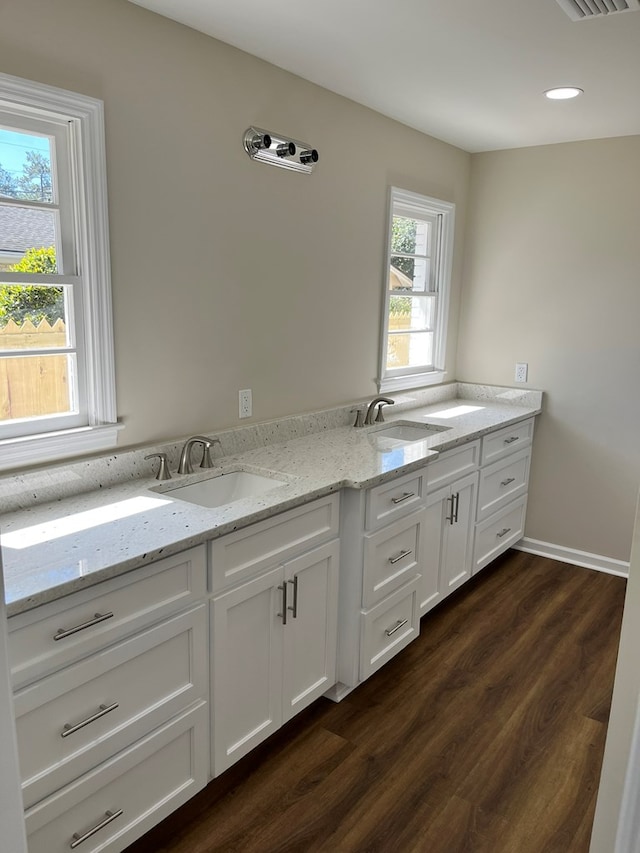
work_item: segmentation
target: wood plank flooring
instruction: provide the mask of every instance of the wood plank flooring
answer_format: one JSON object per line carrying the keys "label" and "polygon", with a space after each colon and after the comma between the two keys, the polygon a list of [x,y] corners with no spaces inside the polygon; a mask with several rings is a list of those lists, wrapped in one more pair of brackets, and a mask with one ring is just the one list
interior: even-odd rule
{"label": "wood plank flooring", "polygon": [[130,853],[368,853],[587,853],[590,837],[613,682],[625,587],[625,580],[511,550],[423,619],[419,639],[338,705],[323,698],[128,849]]}

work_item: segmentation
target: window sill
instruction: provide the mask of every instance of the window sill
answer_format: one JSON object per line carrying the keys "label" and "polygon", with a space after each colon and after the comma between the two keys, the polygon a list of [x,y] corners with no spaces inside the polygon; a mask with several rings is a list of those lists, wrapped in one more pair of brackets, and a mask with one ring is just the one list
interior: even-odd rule
{"label": "window sill", "polygon": [[405,375],[393,377],[388,377],[379,381],[379,390],[381,393],[419,388],[443,383],[447,381],[447,375],[446,371],[433,371],[429,373]]}
{"label": "window sill", "polygon": [[117,445],[117,434],[125,425],[118,423],[92,427],[83,427],[44,434],[10,439],[0,440],[0,472],[44,462],[54,462],[61,459],[110,449]]}

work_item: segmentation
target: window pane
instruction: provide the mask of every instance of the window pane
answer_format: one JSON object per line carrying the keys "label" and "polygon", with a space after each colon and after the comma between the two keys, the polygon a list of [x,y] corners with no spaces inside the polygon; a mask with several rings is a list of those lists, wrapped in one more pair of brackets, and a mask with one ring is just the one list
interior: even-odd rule
{"label": "window pane", "polygon": [[389,334],[387,352],[387,369],[392,369],[429,366],[433,364],[433,348],[434,334],[429,332],[409,334]]}
{"label": "window pane", "polygon": [[430,246],[432,223],[416,219],[394,216],[392,224],[391,252],[396,253],[415,254],[425,256],[431,254]]}
{"label": "window pane", "polygon": [[0,195],[17,199],[25,199],[48,203],[52,203],[52,159],[51,142],[48,137],[0,128]]}
{"label": "window pane", "polygon": [[430,277],[431,263],[429,258],[409,258],[391,257],[389,286],[391,290],[399,290],[419,292],[424,292],[430,290]]}
{"label": "window pane", "polygon": [[31,285],[0,283],[0,350],[31,349],[40,349],[69,346],[68,327],[64,291],[71,289],[67,286]]}
{"label": "window pane", "polygon": [[53,211],[31,209],[14,206],[7,206],[0,204],[0,271],[44,273],[58,273],[55,248],[57,241],[55,215]]}
{"label": "window pane", "polygon": [[16,419],[25,419],[48,415],[71,413],[75,410],[72,395],[75,355],[47,355],[45,356],[20,356],[0,359],[0,423]]}
{"label": "window pane", "polygon": [[396,331],[432,329],[434,322],[435,299],[431,297],[391,296],[389,307],[389,332]]}

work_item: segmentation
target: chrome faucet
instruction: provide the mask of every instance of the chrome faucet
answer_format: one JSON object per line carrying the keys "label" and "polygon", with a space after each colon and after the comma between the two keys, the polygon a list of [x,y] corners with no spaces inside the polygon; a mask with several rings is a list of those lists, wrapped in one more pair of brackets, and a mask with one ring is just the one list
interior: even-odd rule
{"label": "chrome faucet", "polygon": [[202,436],[193,436],[186,440],[181,453],[177,474],[188,474],[193,473],[193,467],[191,461],[191,451],[193,444],[198,443],[203,444],[203,455],[200,467],[205,469],[214,467],[210,452],[214,444],[221,444],[220,440],[216,438],[212,439]]}
{"label": "chrome faucet", "polygon": [[393,405],[395,401],[387,397],[381,396],[376,396],[369,405],[367,411],[364,421],[365,425],[372,425],[374,421],[373,415],[376,405],[378,405],[378,413],[375,422],[381,423],[385,421],[382,412],[382,406],[385,404]]}

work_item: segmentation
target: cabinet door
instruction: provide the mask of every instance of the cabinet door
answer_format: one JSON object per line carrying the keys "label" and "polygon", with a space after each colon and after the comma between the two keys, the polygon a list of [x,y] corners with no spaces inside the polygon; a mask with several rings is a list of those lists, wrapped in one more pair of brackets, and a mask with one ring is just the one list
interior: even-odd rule
{"label": "cabinet door", "polygon": [[450,497],[452,492],[448,486],[427,495],[424,519],[424,546],[419,568],[422,576],[419,587],[419,612],[421,616],[430,610],[443,598],[441,565],[444,551],[444,539],[449,522],[447,517],[451,507]]}
{"label": "cabinet door", "polygon": [[473,549],[473,537],[476,507],[478,476],[477,472],[455,482],[451,487],[450,509],[453,513],[453,523],[445,521],[445,544],[441,582],[443,595],[448,594],[471,577]]}
{"label": "cabinet door", "polygon": [[336,670],[338,577],[339,543],[335,541],[312,551],[292,561],[285,565],[285,578],[287,585],[287,622],[283,629],[284,641],[283,693],[283,722],[288,720],[328,690],[335,682]]}
{"label": "cabinet door", "polygon": [[212,603],[212,679],[214,776],[221,773],[277,729],[282,721],[282,615],[282,599],[283,569],[279,567],[214,599]]}

